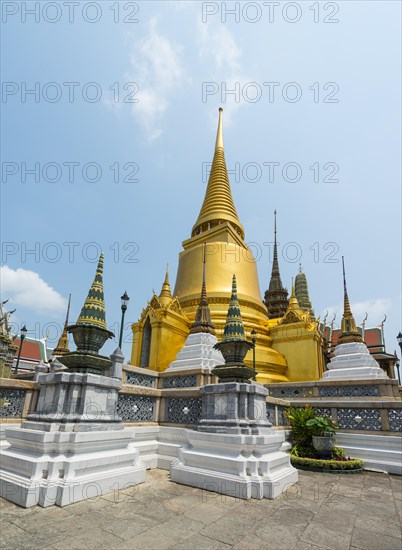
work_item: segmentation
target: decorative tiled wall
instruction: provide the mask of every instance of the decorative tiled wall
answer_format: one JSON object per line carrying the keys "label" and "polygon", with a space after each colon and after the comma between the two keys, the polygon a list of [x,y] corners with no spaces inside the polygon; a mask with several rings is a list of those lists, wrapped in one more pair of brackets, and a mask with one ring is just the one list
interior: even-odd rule
{"label": "decorative tiled wall", "polygon": [[125,422],[144,422],[155,421],[156,399],[155,397],[131,395],[132,394],[119,394],[117,411]]}
{"label": "decorative tiled wall", "polygon": [[194,375],[187,376],[179,376],[169,377],[163,378],[163,389],[179,388],[190,387],[195,387],[197,383],[196,376]]}
{"label": "decorative tiled wall", "polygon": [[390,431],[395,431],[402,432],[402,409],[389,409],[388,414],[389,421]]}
{"label": "decorative tiled wall", "polygon": [[6,388],[0,388],[0,417],[11,418],[21,418],[22,414],[23,407],[25,395],[25,390],[20,389]]}
{"label": "decorative tiled wall", "polygon": [[137,385],[147,387],[156,387],[157,379],[157,378],[143,374],[135,373],[126,371],[126,383],[129,384]]}
{"label": "decorative tiled wall", "polygon": [[201,412],[201,400],[197,398],[170,398],[166,400],[166,421],[173,423],[194,424],[198,422]]}
{"label": "decorative tiled wall", "polygon": [[319,387],[319,397],[351,397],[360,396],[364,397],[369,396],[376,396],[380,395],[380,390],[379,386],[371,385],[355,385],[345,386],[339,385],[341,386],[325,386]]}
{"label": "decorative tiled wall", "polygon": [[269,387],[269,396],[277,398],[293,398],[308,397],[312,397],[313,391],[311,387],[281,387],[275,388]]}
{"label": "decorative tiled wall", "polygon": [[340,429],[362,430],[381,431],[381,424],[380,409],[348,408],[339,408],[337,410],[338,422]]}

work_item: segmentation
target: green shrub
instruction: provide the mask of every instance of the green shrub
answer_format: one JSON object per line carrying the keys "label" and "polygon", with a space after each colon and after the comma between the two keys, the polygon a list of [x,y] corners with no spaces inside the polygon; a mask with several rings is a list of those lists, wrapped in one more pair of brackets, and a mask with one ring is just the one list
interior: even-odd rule
{"label": "green shrub", "polygon": [[326,418],[322,416],[317,416],[306,421],[306,426],[310,431],[313,436],[330,436],[334,435],[336,430],[339,426],[330,418]]}
{"label": "green shrub", "polygon": [[291,449],[290,453],[292,456],[301,457],[314,458],[318,455],[317,454],[315,450],[314,447],[310,446],[293,445],[292,449]]}
{"label": "green shrub", "polygon": [[363,460],[357,459],[351,459],[343,461],[335,460],[325,460],[308,458],[300,457],[292,455],[291,460],[292,465],[296,467],[298,466],[302,468],[318,470],[355,470],[363,468]]}
{"label": "green shrub", "polygon": [[292,438],[295,445],[302,447],[312,447],[312,436],[311,432],[307,426],[307,422],[316,417],[315,409],[306,404],[305,408],[297,408],[290,406],[286,409],[284,413],[288,419],[292,430]]}
{"label": "green shrub", "polygon": [[346,457],[344,449],[340,447],[335,447],[332,454],[332,459],[346,459]]}

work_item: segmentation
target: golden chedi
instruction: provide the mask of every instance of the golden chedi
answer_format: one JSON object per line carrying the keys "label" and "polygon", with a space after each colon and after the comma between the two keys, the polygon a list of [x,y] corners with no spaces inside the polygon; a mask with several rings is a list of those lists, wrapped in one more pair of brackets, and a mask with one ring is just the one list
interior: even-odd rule
{"label": "golden chedi", "polygon": [[[206,242],[206,264],[208,275],[208,299],[211,315],[218,339],[222,336],[231,294],[232,274],[236,274],[238,285],[238,294],[247,338],[254,328],[257,334],[256,355],[257,380],[263,383],[289,380],[286,375],[287,365],[285,356],[272,348],[267,323],[267,309],[261,299],[256,262],[244,239],[245,235],[233,201],[224,154],[222,123],[222,108],[220,108],[218,128],[214,156],[204,201],[190,237],[182,243],[184,249],[180,254],[176,282],[173,295],[169,294],[162,305],[162,293],[158,296],[154,293],[152,300],[143,311],[139,322],[133,325],[133,344],[131,364],[164,371],[184,344],[195,317],[199,301],[199,291],[203,267],[203,247]],[[248,353],[245,363],[252,364],[252,354]]]}

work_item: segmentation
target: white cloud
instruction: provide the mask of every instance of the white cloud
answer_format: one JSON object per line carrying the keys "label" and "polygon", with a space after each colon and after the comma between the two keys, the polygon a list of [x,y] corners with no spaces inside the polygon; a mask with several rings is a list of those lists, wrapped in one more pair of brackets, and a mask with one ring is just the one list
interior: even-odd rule
{"label": "white cloud", "polygon": [[127,77],[129,81],[136,82],[139,86],[139,90],[136,96],[139,101],[133,105],[132,112],[134,116],[138,118],[145,129],[150,140],[158,138],[163,132],[162,123],[163,117],[175,93],[179,91],[188,79],[186,75],[180,59],[181,48],[172,42],[158,31],[156,18],[152,18],[149,24],[147,36],[136,45],[131,58],[131,68],[130,73]]}
{"label": "white cloud", "polygon": [[0,268],[0,276],[2,295],[3,299],[9,298],[12,303],[18,306],[22,306],[36,311],[39,313],[43,313],[47,314],[52,313],[57,314],[66,310],[67,302],[59,293],[50,286],[35,272],[20,268],[14,270],[5,265]]}
{"label": "white cloud", "polygon": [[[351,305],[351,309],[354,316],[355,320],[358,325],[362,322],[367,312],[368,316],[366,323],[366,327],[373,327],[378,325],[383,321],[384,317],[389,311],[392,304],[390,299],[383,298],[376,299],[353,303]],[[322,320],[325,316],[326,312],[328,311],[327,323],[329,323],[335,312],[336,316],[335,326],[340,326],[340,322],[343,314],[343,304],[338,305],[325,308],[321,316]]]}
{"label": "white cloud", "polygon": [[[198,38],[200,58],[206,61],[208,66],[212,68],[212,74],[219,89],[216,95],[207,97],[210,103],[216,97],[216,103],[213,110],[213,119],[215,124],[216,118],[216,107],[218,103],[223,105],[225,112],[225,126],[229,126],[233,123],[234,115],[239,108],[247,103],[241,95],[245,85],[256,80],[247,75],[242,66],[242,51],[236,41],[234,36],[225,25],[213,24],[204,25],[206,24],[199,23]],[[227,93],[222,95],[223,83],[226,87],[226,91],[235,90],[237,85],[240,90],[240,98],[234,96]]]}

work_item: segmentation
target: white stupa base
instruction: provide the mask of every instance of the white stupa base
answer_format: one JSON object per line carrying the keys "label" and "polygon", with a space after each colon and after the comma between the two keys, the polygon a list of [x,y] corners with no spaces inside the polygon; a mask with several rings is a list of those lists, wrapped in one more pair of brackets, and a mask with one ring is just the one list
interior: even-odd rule
{"label": "white stupa base", "polygon": [[388,379],[388,377],[381,368],[377,362],[371,355],[367,347],[364,343],[352,342],[337,345],[334,352],[334,356],[331,361],[327,366],[328,370],[323,375],[323,380],[338,380],[361,379],[369,379],[373,378],[380,379]]}
{"label": "white stupa base", "polygon": [[172,481],[241,499],[262,498],[274,499],[292,485],[298,482],[298,471],[290,465],[290,456],[280,450],[285,438],[284,433],[267,430],[268,433],[260,435],[232,435],[217,433],[199,432],[192,430],[186,430],[187,446],[179,450],[179,458],[172,463],[170,472]]}
{"label": "white stupa base", "polygon": [[0,462],[0,496],[24,508],[38,505],[45,507],[53,505],[62,506],[105,494],[127,487],[136,485],[145,481],[146,473],[145,465],[139,460],[139,451],[132,446],[133,432],[129,429],[110,431],[74,432],[61,432],[32,430],[21,428],[10,428],[5,430],[7,439],[11,445],[1,451]]}
{"label": "white stupa base", "polygon": [[183,347],[177,355],[175,360],[169,366],[167,371],[178,371],[183,369],[196,368],[202,368],[211,372],[215,366],[223,364],[224,360],[220,351],[216,350],[213,346],[217,343],[217,339],[214,335],[207,333],[195,333],[188,336]]}

